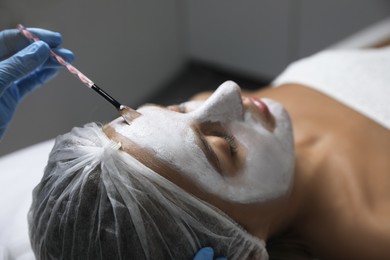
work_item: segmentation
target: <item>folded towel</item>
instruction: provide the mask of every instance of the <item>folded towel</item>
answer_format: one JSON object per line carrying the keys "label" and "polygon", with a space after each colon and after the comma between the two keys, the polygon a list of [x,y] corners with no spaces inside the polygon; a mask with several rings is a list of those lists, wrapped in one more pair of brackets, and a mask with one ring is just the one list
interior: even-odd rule
{"label": "folded towel", "polygon": [[276,87],[283,84],[292,83],[301,84],[313,88],[331,97],[370,118],[390,130],[390,47],[378,49],[342,50],[327,50],[293,63],[278,77],[274,81],[272,85]]}

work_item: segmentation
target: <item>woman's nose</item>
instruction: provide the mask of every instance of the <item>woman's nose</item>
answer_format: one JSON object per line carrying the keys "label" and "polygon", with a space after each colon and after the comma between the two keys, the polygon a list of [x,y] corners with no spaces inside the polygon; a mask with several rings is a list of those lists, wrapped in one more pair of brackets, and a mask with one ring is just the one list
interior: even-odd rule
{"label": "woman's nose", "polygon": [[242,119],[243,115],[243,105],[241,97],[241,89],[235,82],[231,81],[227,81],[222,84],[202,105],[199,109],[196,110],[194,114],[198,120],[205,121],[219,121],[221,122],[231,120],[238,120]]}

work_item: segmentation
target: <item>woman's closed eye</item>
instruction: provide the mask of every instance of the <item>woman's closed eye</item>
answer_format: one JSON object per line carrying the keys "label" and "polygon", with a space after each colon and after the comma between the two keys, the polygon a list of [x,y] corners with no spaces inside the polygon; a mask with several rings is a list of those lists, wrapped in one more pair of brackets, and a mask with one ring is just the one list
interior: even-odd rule
{"label": "woman's closed eye", "polygon": [[[242,166],[243,152],[240,148],[239,144],[235,137],[219,122],[202,122],[194,125],[194,130],[197,136],[202,149],[209,161],[217,171],[224,175],[231,176]],[[170,105],[165,108],[169,110],[180,113],[188,113],[193,110],[187,107],[187,103],[183,103],[179,105]]]}
{"label": "woman's closed eye", "polygon": [[[233,135],[229,134],[225,131],[223,130],[221,126],[215,127],[215,126],[211,128],[213,129],[206,129],[206,127],[202,127],[204,128],[203,134],[210,137],[211,136],[217,137],[222,140],[228,145],[228,149],[231,155],[234,156],[237,152],[237,146],[236,141]],[[183,103],[179,105],[172,105],[165,107],[169,110],[174,111],[180,113],[186,113],[188,112],[186,108],[185,103]]]}
{"label": "woman's closed eye", "polygon": [[223,147],[229,147],[224,149],[225,151],[223,152],[226,152],[227,149],[229,153],[232,157],[236,155],[238,150],[236,141],[234,136],[225,132],[217,131],[209,134],[209,136],[215,137],[219,139],[224,144]]}
{"label": "woman's closed eye", "polygon": [[219,123],[209,123],[203,123],[200,127],[200,131],[204,139],[212,154],[211,158],[216,157],[218,167],[216,167],[221,173],[225,175],[232,176],[240,168],[242,157],[239,144],[235,137],[226,129]]}

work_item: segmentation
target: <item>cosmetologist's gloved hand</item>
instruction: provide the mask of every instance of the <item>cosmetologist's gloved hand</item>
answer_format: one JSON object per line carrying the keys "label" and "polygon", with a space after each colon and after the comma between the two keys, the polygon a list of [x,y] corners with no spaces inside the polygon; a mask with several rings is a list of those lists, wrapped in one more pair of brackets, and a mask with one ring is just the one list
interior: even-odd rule
{"label": "cosmetologist's gloved hand", "polygon": [[195,256],[193,260],[227,260],[227,258],[225,257],[219,257],[214,259],[214,250],[210,247],[205,247],[201,249],[200,249]]}
{"label": "cosmetologist's gloved hand", "polygon": [[32,43],[27,39],[16,29],[5,30],[0,32],[0,139],[1,139],[19,103],[24,96],[37,87],[45,83],[56,75],[61,65],[50,56],[49,52],[50,48],[69,62],[74,61],[74,56],[72,52],[66,49],[58,48],[62,41],[62,36],[58,33],[36,28],[28,29],[42,40]]}

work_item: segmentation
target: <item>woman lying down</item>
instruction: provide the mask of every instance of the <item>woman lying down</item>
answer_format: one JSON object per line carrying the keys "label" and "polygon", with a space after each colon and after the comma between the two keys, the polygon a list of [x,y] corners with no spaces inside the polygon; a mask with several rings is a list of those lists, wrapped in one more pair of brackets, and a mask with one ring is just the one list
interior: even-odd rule
{"label": "woman lying down", "polygon": [[219,255],[232,259],[265,259],[275,257],[291,259],[295,256],[324,259],[390,259],[390,72],[390,48],[377,50],[326,51],[292,64],[270,87],[251,92],[242,92],[236,83],[230,81],[223,83],[207,100],[201,100],[209,94],[203,94],[184,104],[165,107],[148,104],[130,112],[134,119],[129,124],[120,117],[103,126],[91,123],[58,137],[41,181],[34,191],[33,204],[29,213],[30,235],[34,252],[38,259],[191,259],[201,247],[210,246]]}

